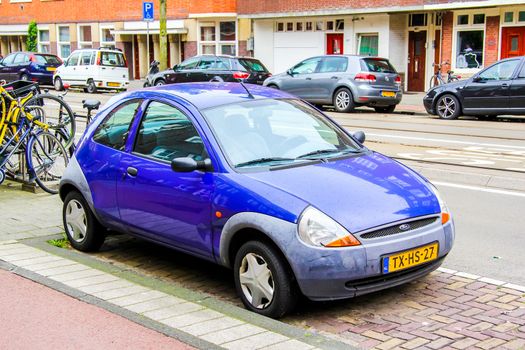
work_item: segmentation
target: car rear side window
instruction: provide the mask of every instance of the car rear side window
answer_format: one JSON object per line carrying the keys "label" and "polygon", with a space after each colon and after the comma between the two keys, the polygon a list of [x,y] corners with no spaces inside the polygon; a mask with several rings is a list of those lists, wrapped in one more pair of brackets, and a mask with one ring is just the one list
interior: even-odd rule
{"label": "car rear side window", "polygon": [[101,65],[106,66],[121,67],[125,67],[125,62],[124,57],[122,53],[116,52],[101,51]]}
{"label": "car rear side window", "polygon": [[361,66],[364,71],[368,71],[378,73],[397,73],[393,66],[391,65],[389,61],[385,59],[371,58],[366,58],[361,60]]}
{"label": "car rear side window", "polygon": [[58,57],[51,55],[43,55],[38,54],[34,55],[36,59],[38,64],[44,65],[49,64],[61,64],[61,62],[58,58]]}
{"label": "car rear side window", "polygon": [[143,100],[132,100],[123,103],[115,108],[98,127],[92,139],[96,142],[113,148],[119,150],[123,150],[125,145],[130,126],[142,101]]}
{"label": "car rear side window", "polygon": [[345,57],[328,57],[324,58],[319,67],[319,73],[338,72],[343,72],[347,70],[348,63],[348,59]]}
{"label": "car rear side window", "polygon": [[268,71],[266,68],[260,61],[251,59],[239,59],[238,61],[242,67],[244,67],[248,72],[267,73]]}
{"label": "car rear side window", "polygon": [[183,157],[190,157],[196,160],[202,160],[208,157],[201,138],[191,120],[180,110],[172,106],[160,102],[152,101],[149,105],[141,123],[135,144],[134,151],[136,153],[164,161],[171,162],[174,158]]}

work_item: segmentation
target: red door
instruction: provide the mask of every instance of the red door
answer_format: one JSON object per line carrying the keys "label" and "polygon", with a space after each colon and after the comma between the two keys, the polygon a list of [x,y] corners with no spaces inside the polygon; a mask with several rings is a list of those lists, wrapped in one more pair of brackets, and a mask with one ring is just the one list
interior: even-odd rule
{"label": "red door", "polygon": [[525,55],[525,27],[504,27],[502,30],[501,59],[512,57],[520,56]]}
{"label": "red door", "polygon": [[344,34],[327,34],[327,44],[326,53],[330,55],[333,54],[343,54],[344,50],[343,49],[343,44]]}
{"label": "red door", "polygon": [[425,48],[427,33],[426,31],[416,32],[409,32],[408,73],[408,91],[424,91],[425,81],[425,72],[426,52]]}

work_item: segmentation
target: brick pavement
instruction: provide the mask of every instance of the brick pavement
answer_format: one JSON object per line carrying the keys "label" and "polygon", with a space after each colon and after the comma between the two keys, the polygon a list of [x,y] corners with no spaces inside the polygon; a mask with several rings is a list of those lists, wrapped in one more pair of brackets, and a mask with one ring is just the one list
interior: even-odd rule
{"label": "brick pavement", "polygon": [[[522,287],[509,285],[499,281],[445,269],[441,269],[418,281],[378,293],[344,301],[319,303],[302,301],[297,311],[282,321],[292,325],[320,332],[327,336],[364,349],[379,349],[384,350],[393,348],[416,349],[525,349],[525,290],[517,290]],[[221,267],[153,244],[123,235],[111,237],[100,252],[90,255],[103,262],[166,282],[204,293],[223,301],[239,306],[240,302],[235,294],[231,272]],[[0,235],[0,240],[10,237],[23,238],[44,235],[45,230],[54,230],[61,225],[53,211],[60,210],[59,200],[55,197],[21,194],[22,199],[0,190],[1,221],[15,219],[14,224],[30,227],[35,226],[36,233],[30,229],[21,233],[12,225],[3,225]],[[43,205],[48,215],[42,222],[34,220],[26,224],[19,212],[19,206],[38,209]]]}

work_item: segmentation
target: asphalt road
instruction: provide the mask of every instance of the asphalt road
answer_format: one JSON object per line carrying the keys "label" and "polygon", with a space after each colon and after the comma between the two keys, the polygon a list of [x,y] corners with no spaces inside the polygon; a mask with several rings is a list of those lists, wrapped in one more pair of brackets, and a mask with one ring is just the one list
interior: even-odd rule
{"label": "asphalt road", "polygon": [[[364,130],[367,135],[366,145],[370,148],[414,165],[420,164],[442,170],[429,179],[437,183],[454,216],[457,232],[456,243],[443,267],[519,284],[525,285],[525,275],[522,268],[525,245],[525,192],[499,191],[493,188],[490,193],[482,186],[469,187],[469,178],[489,174],[512,180],[525,181],[525,119],[515,118],[501,118],[496,121],[483,121],[472,118],[450,121],[441,120],[423,114],[377,114],[363,107],[357,114],[339,114],[327,111],[332,117],[351,131]],[[76,92],[68,92],[66,99],[76,112],[82,112],[81,99],[95,98],[105,102],[115,94],[107,93],[92,95]],[[463,183],[453,183],[447,173],[451,167],[458,173],[464,173]],[[85,129],[82,119],[79,126],[79,134]]]}

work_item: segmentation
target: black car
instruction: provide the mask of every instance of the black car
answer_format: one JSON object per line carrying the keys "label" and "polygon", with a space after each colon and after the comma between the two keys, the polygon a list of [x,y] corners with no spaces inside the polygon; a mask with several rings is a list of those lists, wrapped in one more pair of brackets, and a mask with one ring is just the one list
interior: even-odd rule
{"label": "black car", "polygon": [[53,74],[58,66],[62,64],[61,59],[55,55],[30,52],[15,52],[8,55],[0,61],[0,80],[5,80],[8,82],[19,80],[27,80],[36,82],[43,84],[53,85]]}
{"label": "black car", "polygon": [[428,91],[423,100],[427,112],[438,116],[443,119],[455,119],[462,115],[470,115],[488,117],[493,117],[499,115],[520,115],[525,114],[525,55],[501,60],[484,69],[467,80],[460,81],[438,86]]}
{"label": "black car", "polygon": [[262,85],[265,79],[272,75],[259,60],[248,57],[220,56],[210,55],[202,55],[190,58],[175,66],[171,69],[148,76],[146,84],[150,86],[155,86],[175,83],[198,82],[208,81],[215,82],[235,82],[239,79],[244,79],[244,82],[249,83]]}

